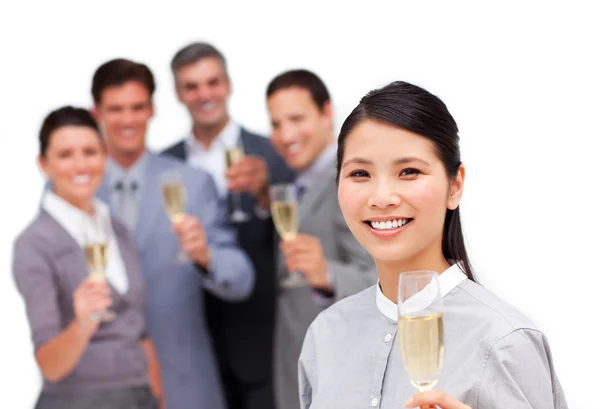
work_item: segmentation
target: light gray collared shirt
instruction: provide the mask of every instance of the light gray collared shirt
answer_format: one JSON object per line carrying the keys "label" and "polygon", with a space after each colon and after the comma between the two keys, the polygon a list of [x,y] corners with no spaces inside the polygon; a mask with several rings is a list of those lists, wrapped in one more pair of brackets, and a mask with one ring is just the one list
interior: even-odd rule
{"label": "light gray collared shirt", "polygon": [[[475,409],[507,408],[566,409],[567,405],[562,389],[554,369],[549,345],[544,335],[526,317],[481,286],[467,279],[461,279],[461,273],[455,265],[440,275],[444,306],[445,358],[439,380],[435,388],[446,392]],[[402,363],[397,337],[395,304],[384,296],[376,286],[340,301],[319,315],[308,330],[299,362],[299,390],[302,409],[400,408],[406,400],[415,394],[416,389],[411,385]]]}

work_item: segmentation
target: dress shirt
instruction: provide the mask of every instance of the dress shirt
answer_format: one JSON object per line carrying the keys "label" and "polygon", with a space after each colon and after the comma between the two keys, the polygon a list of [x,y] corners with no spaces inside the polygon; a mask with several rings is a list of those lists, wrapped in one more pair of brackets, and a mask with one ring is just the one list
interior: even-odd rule
{"label": "dress shirt", "polygon": [[[567,404],[554,368],[546,337],[526,317],[478,284],[468,280],[455,264],[439,276],[443,295],[444,331],[444,360],[438,381],[434,388],[446,392],[475,409],[505,408],[518,409],[567,409]],[[367,407],[389,409],[402,407],[403,403],[416,393],[404,368],[398,343],[396,305],[382,294],[376,285],[331,306],[317,317],[307,332],[299,362],[299,389],[302,409],[355,409]]]}
{"label": "dress shirt", "polygon": [[240,139],[241,129],[236,123],[230,120],[225,127],[217,136],[213,141],[208,148],[198,141],[192,133],[186,137],[185,141],[187,150],[187,163],[193,167],[202,169],[210,173],[216,185],[219,196],[222,199],[226,198],[228,193],[225,173],[226,169],[225,156],[226,151],[241,143]]}

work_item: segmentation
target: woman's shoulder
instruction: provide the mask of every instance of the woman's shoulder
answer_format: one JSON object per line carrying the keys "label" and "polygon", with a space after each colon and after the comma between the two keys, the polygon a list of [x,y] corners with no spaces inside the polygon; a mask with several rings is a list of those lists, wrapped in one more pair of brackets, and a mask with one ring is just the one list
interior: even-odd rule
{"label": "woman's shoulder", "polygon": [[16,237],[14,241],[14,247],[16,248],[25,245],[29,246],[34,244],[47,243],[51,244],[53,242],[54,234],[53,234],[56,223],[52,217],[46,212],[41,209]]}
{"label": "woman's shoulder", "polygon": [[362,321],[365,315],[372,314],[375,304],[376,284],[355,294],[342,299],[338,301],[320,313],[313,322],[313,327],[325,327],[334,328],[342,324],[346,325],[356,321]]}
{"label": "woman's shoulder", "polygon": [[36,268],[42,266],[50,268],[51,261],[59,250],[61,246],[61,240],[56,236],[58,223],[45,211],[40,211],[15,238],[13,242],[13,247],[12,268],[15,278],[23,277],[27,276],[32,266]]}
{"label": "woman's shoulder", "polygon": [[489,337],[492,342],[519,330],[541,332],[532,320],[517,308],[505,301],[488,289],[470,280],[463,280],[449,295],[447,305],[450,313],[455,312],[458,318],[473,328],[480,328]]}

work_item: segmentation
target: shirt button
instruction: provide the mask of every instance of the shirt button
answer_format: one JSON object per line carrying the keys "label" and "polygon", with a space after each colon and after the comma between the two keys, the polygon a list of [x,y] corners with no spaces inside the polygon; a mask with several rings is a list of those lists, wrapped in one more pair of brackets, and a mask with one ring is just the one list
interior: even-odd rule
{"label": "shirt button", "polygon": [[378,404],[378,400],[377,398],[373,398],[371,402],[371,406],[374,407],[376,407]]}
{"label": "shirt button", "polygon": [[386,343],[389,343],[390,342],[392,338],[392,334],[389,333],[385,335],[384,339]]}

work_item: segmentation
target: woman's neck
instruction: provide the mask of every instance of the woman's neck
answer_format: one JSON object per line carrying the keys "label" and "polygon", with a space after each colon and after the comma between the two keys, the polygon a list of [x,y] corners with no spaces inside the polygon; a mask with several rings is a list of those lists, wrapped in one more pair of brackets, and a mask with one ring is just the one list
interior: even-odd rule
{"label": "woman's neck", "polygon": [[398,279],[400,274],[404,272],[421,270],[434,271],[441,274],[451,266],[441,253],[435,257],[422,258],[409,260],[401,260],[387,261],[375,260],[376,267],[378,272],[380,286],[383,293],[387,298],[397,304]]}
{"label": "woman's neck", "polygon": [[92,217],[94,214],[94,207],[93,198],[88,199],[84,200],[77,200],[57,194],[58,197],[84,212]]}

